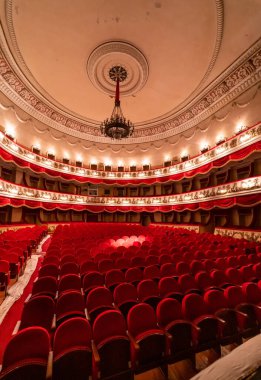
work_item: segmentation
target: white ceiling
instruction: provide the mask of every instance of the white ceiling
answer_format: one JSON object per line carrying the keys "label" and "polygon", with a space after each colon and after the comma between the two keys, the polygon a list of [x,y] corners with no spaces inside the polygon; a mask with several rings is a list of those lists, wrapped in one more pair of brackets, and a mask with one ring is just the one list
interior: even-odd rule
{"label": "white ceiling", "polygon": [[[166,0],[54,0],[3,0],[0,4],[1,19],[4,35],[1,43],[5,50],[9,52],[9,63],[31,91],[53,108],[68,116],[94,127],[98,127],[101,121],[110,115],[113,107],[113,99],[95,87],[89,78],[86,69],[88,58],[96,47],[108,41],[123,41],[132,44],[142,52],[147,60],[149,68],[148,79],[142,89],[131,96],[122,97],[122,107],[124,114],[136,124],[136,129],[159,127],[163,122],[173,119],[180,111],[185,109],[210,86],[245,52],[260,39],[261,0]],[[73,134],[70,129],[63,126],[59,129],[64,133]],[[158,130],[151,130],[147,136],[155,135],[156,142]],[[88,142],[88,133],[80,137]],[[175,126],[168,133],[176,135]],[[120,143],[129,144],[128,140]],[[99,142],[104,143],[98,136]],[[94,141],[96,136],[89,139]]]}

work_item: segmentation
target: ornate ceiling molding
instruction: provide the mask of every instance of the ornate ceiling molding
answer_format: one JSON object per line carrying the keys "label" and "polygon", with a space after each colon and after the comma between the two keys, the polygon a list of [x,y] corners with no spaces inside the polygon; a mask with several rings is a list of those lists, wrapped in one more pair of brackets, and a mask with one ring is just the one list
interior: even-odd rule
{"label": "ornate ceiling molding", "polygon": [[135,47],[127,42],[117,41],[110,41],[112,42],[107,42],[99,46],[91,53],[87,62],[87,72],[90,79],[94,86],[103,92],[110,95],[114,95],[115,91],[115,82],[110,78],[109,73],[110,69],[114,66],[120,65],[127,71],[127,77],[121,85],[121,95],[124,96],[128,95],[129,96],[134,94],[142,89],[148,79],[149,69],[148,63],[144,55]]}
{"label": "ornate ceiling molding", "polygon": [[[261,77],[261,39],[235,62],[186,106],[183,110],[169,116],[164,121],[158,120],[153,123],[148,122],[142,125],[137,124],[133,137],[121,141],[121,145],[136,144],[144,143],[172,137],[184,132],[198,124],[211,116],[220,109],[229,103],[233,102],[239,95],[260,81]],[[7,97],[23,110],[44,124],[65,134],[73,136],[77,138],[103,144],[108,144],[108,139],[101,136],[98,122],[87,121],[76,117],[61,110],[49,102],[40,94],[36,94],[35,90],[19,68],[16,63],[10,51],[2,30],[1,33],[1,42],[2,52],[0,52],[0,88]],[[223,2],[220,0],[216,0],[218,37],[216,41],[215,51],[208,69],[200,84],[201,86],[212,69],[218,54],[222,40],[223,24]],[[13,1],[8,0],[6,4],[9,5],[7,14],[8,22],[11,22],[10,7]],[[118,145],[117,142],[110,141],[110,145]],[[15,38],[15,35],[11,33],[11,39]]]}

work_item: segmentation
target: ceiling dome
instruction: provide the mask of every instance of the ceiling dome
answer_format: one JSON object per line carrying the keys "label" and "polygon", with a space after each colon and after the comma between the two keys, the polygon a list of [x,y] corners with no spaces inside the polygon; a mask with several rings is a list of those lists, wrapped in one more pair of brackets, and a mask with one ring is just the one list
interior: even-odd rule
{"label": "ceiling dome", "polygon": [[[101,121],[110,116],[113,106],[114,84],[108,74],[112,66],[120,65],[126,69],[128,76],[121,88],[122,106],[125,116],[136,125],[132,137],[121,141],[117,152],[124,146],[130,146],[128,151],[135,154],[134,145],[147,144],[162,145],[162,140],[177,141],[176,136],[183,136],[194,128],[259,81],[258,65],[253,64],[255,55],[260,51],[260,31],[261,5],[248,1],[241,2],[216,0],[181,1],[177,0],[152,1],[148,0],[135,0],[131,2],[115,0],[109,2],[84,0],[73,2],[61,0],[55,1],[5,0],[0,10],[2,23],[0,39],[2,50],[1,56],[2,92],[17,106],[43,125],[39,130],[52,132],[52,136],[72,136],[88,146],[99,147],[102,151],[119,144],[100,134]],[[251,60],[252,67],[244,69]]]}

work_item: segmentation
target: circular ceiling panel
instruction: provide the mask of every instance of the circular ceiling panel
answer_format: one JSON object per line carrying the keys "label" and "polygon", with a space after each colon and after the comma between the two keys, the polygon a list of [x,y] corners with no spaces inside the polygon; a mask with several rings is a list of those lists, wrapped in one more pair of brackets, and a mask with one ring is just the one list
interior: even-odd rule
{"label": "circular ceiling panel", "polygon": [[90,55],[87,64],[87,73],[94,86],[108,95],[114,95],[115,91],[115,82],[110,77],[109,73],[112,67],[119,66],[123,67],[127,73],[127,77],[121,85],[120,87],[121,95],[125,96],[129,96],[134,94],[143,88],[148,78],[149,69],[147,61],[144,55],[134,46],[126,42],[116,41],[108,42],[97,47]]}

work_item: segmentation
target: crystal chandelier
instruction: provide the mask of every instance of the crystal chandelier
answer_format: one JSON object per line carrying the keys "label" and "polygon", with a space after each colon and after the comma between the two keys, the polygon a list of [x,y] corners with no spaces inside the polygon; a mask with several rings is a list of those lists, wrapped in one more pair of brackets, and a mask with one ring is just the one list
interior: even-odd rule
{"label": "crystal chandelier", "polygon": [[101,134],[112,139],[120,140],[121,139],[130,137],[133,133],[134,129],[134,126],[131,121],[127,120],[126,119],[123,114],[120,105],[120,94],[119,83],[124,81],[127,77],[127,71],[121,66],[114,66],[109,70],[109,75],[112,80],[116,82],[115,104],[110,118],[103,121],[100,127]]}

